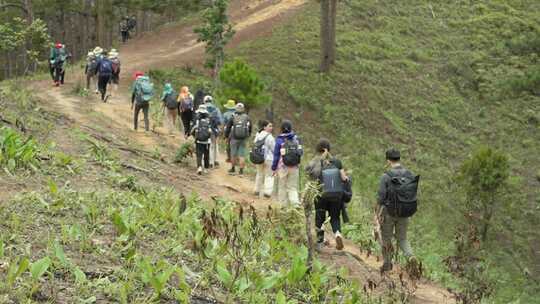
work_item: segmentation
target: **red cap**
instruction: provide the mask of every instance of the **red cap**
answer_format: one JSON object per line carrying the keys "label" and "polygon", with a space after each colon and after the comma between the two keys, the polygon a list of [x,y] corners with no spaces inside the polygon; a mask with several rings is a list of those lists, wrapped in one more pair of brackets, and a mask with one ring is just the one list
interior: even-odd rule
{"label": "red cap", "polygon": [[139,77],[144,76],[144,72],[140,71],[136,71],[135,73],[134,71],[133,78],[135,80]]}
{"label": "red cap", "polygon": [[59,43],[56,43],[55,47],[58,48],[62,48],[62,44],[58,42]]}

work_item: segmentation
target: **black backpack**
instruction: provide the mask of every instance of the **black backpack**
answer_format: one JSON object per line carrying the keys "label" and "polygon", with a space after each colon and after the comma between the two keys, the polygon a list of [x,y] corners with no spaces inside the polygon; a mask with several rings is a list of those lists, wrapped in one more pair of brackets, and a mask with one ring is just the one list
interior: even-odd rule
{"label": "black backpack", "polygon": [[267,138],[270,134],[267,134],[264,138],[258,141],[256,141],[251,151],[250,152],[250,161],[254,164],[263,164],[265,161],[265,149],[264,145]]}
{"label": "black backpack", "polygon": [[289,167],[296,166],[300,165],[302,153],[299,141],[295,136],[293,139],[285,139],[285,144],[284,142],[283,148],[285,149],[285,153],[282,158],[285,165]]}
{"label": "black backpack", "polygon": [[348,180],[344,182],[343,183],[344,187],[343,200],[344,203],[350,203],[352,199],[353,194],[352,189],[352,178],[353,177],[349,176]]}
{"label": "black backpack", "polygon": [[240,115],[235,115],[233,119],[233,134],[232,134],[234,139],[241,140],[245,139],[249,137],[249,118],[247,114],[238,114]]}
{"label": "black backpack", "polygon": [[341,178],[341,170],[335,166],[333,160],[328,161],[324,160],[321,160],[321,175],[320,179],[322,191],[321,198],[325,201],[331,203],[340,203],[343,201],[344,187],[343,182]]}
{"label": "black backpack", "polygon": [[414,175],[410,170],[391,170],[385,173],[390,177],[390,182],[387,191],[387,200],[385,204],[391,216],[405,218],[410,217],[416,213],[417,209],[417,193],[420,176],[418,175]]}
{"label": "black backpack", "polygon": [[197,141],[208,141],[211,137],[211,133],[212,133],[210,121],[208,118],[198,120],[197,128],[195,132],[195,137]]}
{"label": "black backpack", "polygon": [[177,101],[178,97],[179,94],[174,91],[173,91],[165,97],[165,104],[167,108],[171,110],[176,109],[178,108],[178,104],[179,105]]}

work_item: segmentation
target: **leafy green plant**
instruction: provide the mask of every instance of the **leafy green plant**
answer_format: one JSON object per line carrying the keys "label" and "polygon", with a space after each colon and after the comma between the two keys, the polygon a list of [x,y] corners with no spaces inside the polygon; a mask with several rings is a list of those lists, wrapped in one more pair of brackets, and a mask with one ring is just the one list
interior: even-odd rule
{"label": "leafy green plant", "polygon": [[17,259],[10,262],[6,279],[8,288],[11,288],[15,282],[17,278],[21,276],[28,268],[30,264],[30,262],[28,258],[24,257],[23,258]]}
{"label": "leafy green plant", "polygon": [[35,293],[39,287],[39,280],[45,273],[48,270],[52,263],[51,259],[49,257],[45,257],[43,258],[38,260],[34,262],[30,265],[30,271],[32,278],[32,285],[31,294]]}
{"label": "leafy green plant", "polygon": [[31,136],[25,139],[16,131],[8,127],[2,127],[0,130],[0,165],[10,172],[14,172],[17,168],[29,168],[35,171],[38,170],[39,163],[38,159],[39,149],[38,145]]}
{"label": "leafy green plant", "polygon": [[180,146],[177,151],[174,160],[175,163],[184,163],[188,157],[193,157],[193,156],[195,152],[195,145],[193,141],[192,140],[188,140]]}
{"label": "leafy green plant", "polygon": [[159,299],[167,286],[167,284],[172,275],[176,271],[176,267],[171,266],[170,264],[163,260],[153,265],[148,258],[140,258],[137,262],[137,266],[140,272],[141,278],[144,283],[149,285],[153,288],[155,293],[156,299]]}

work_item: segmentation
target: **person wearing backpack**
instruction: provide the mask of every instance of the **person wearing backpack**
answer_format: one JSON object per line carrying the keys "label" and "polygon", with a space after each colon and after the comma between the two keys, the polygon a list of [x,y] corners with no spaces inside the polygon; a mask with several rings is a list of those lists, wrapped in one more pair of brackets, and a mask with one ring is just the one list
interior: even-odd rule
{"label": "person wearing backpack", "polygon": [[256,135],[254,141],[254,145],[250,153],[250,160],[256,166],[257,170],[255,182],[255,189],[254,191],[256,196],[270,198],[273,192],[274,180],[271,168],[272,166],[274,148],[275,144],[275,140],[272,134],[273,127],[271,123],[266,120],[261,120],[259,123],[259,131]]}
{"label": "person wearing backpack", "polygon": [[200,105],[201,105],[204,103],[204,99],[208,94],[205,93],[204,88],[199,88],[195,93],[193,100],[193,107],[194,109],[198,109]]}
{"label": "person wearing backpack", "polygon": [[[93,51],[95,58],[96,61],[95,66],[96,67],[91,70],[94,72],[94,76],[97,74],[97,63],[103,58],[103,54],[104,50],[101,47],[97,46],[96,46]],[[97,77],[93,77],[93,78],[95,78],[94,84],[95,82],[95,94],[99,94],[98,79]]]}
{"label": "person wearing backpack", "polygon": [[122,21],[121,21],[119,26],[121,34],[122,39],[122,43],[124,43],[125,44],[129,38],[129,23],[128,25],[129,20],[129,16],[125,16]]}
{"label": "person wearing backpack", "polygon": [[232,175],[236,173],[236,166],[239,165],[239,175],[243,175],[245,166],[246,144],[248,139],[251,135],[252,127],[250,118],[245,112],[245,107],[243,103],[237,103],[235,107],[235,113],[233,117],[229,122],[226,128],[226,137],[230,139],[231,161],[231,169],[227,172]]}
{"label": "person wearing backpack", "polygon": [[[223,113],[224,133],[224,134],[227,133],[227,127],[234,116],[236,103],[234,100],[228,100],[226,104],[223,105],[225,109],[225,112]],[[230,144],[230,138],[226,136],[224,136],[226,145],[226,153],[227,155],[226,162],[230,163],[231,161]]]}
{"label": "person wearing backpack", "polygon": [[306,171],[311,179],[318,182],[321,188],[321,195],[315,199],[315,222],[317,234],[317,247],[319,250],[325,245],[323,224],[326,220],[326,214],[328,213],[330,217],[330,222],[336,241],[336,250],[343,250],[343,238],[341,234],[341,214],[344,207],[345,184],[349,179],[346,174],[341,161],[330,154],[330,142],[326,139],[320,139],[316,147],[318,155],[313,158],[306,167]]}
{"label": "person wearing backpack", "polygon": [[50,72],[54,82],[54,86],[60,86],[60,84],[64,84],[65,72],[64,65],[67,60],[70,56],[68,55],[64,45],[60,43],[56,43],[51,50],[49,60]]}
{"label": "person wearing backpack", "polygon": [[131,108],[134,109],[134,130],[138,130],[138,117],[141,110],[143,111],[144,117],[145,127],[145,131],[149,132],[149,120],[148,116],[150,101],[153,96],[153,85],[149,77],[144,75],[143,73],[135,73],[135,80],[133,86],[131,102]]}
{"label": "person wearing backpack", "polygon": [[86,67],[85,65],[86,85],[86,89],[90,91],[90,86],[93,81],[97,68],[97,60],[96,56],[94,52],[90,52],[87,54]]}
{"label": "person wearing backpack", "polygon": [[193,95],[189,92],[189,88],[187,86],[183,86],[180,91],[180,93],[177,100],[179,104],[179,113],[181,117],[184,129],[184,134],[186,139],[189,137],[191,129],[191,125],[193,118],[194,120],[193,114],[194,108],[193,99]]}
{"label": "person wearing backpack", "polygon": [[112,61],[108,58],[108,54],[105,50],[102,54],[103,56],[98,62],[96,72],[98,76],[98,88],[101,95],[101,100],[106,103],[109,96],[107,94],[107,87],[111,79],[113,72],[113,65]]}
{"label": "person wearing backpack", "polygon": [[213,131],[212,126],[209,115],[206,105],[202,104],[196,112],[197,118],[191,131],[191,135],[193,135],[195,139],[196,145],[197,167],[197,174],[201,175],[204,171],[205,174],[210,165],[210,153],[211,135]]}
{"label": "person wearing backpack", "polygon": [[409,263],[417,263],[416,259],[413,254],[411,247],[407,239],[407,229],[410,217],[416,212],[417,204],[417,193],[419,177],[401,165],[400,162],[401,157],[399,151],[395,149],[389,149],[386,153],[386,159],[390,169],[381,176],[378,194],[378,203],[376,209],[376,216],[380,226],[382,246],[382,251],[384,262],[380,270],[383,273],[393,269],[392,259],[394,252],[392,241],[393,236],[396,236],[398,244]]}
{"label": "person wearing backpack", "polygon": [[112,69],[111,82],[113,85],[115,93],[118,90],[119,80],[121,68],[121,63],[119,57],[119,53],[114,49],[113,48],[109,54],[109,59],[111,60],[112,64]]}
{"label": "person wearing backpack", "polygon": [[299,182],[299,167],[303,153],[301,141],[292,129],[292,122],[288,120],[284,120],[281,125],[281,133],[277,138],[275,143],[272,167],[273,175],[279,177],[278,186],[278,201],[285,206],[291,205],[295,207],[300,207],[298,190]]}
{"label": "person wearing backpack", "polygon": [[177,100],[179,95],[172,87],[171,83],[165,83],[164,90],[161,97],[162,104],[162,108],[167,110],[167,119],[169,126],[169,132],[172,133],[176,130],[176,123],[178,115],[178,104]]}
{"label": "person wearing backpack", "polygon": [[211,120],[214,132],[212,133],[210,149],[210,167],[213,168],[219,166],[218,159],[219,152],[218,145],[218,140],[220,132],[220,129],[223,123],[223,118],[222,114],[220,110],[213,102],[213,96],[207,95],[203,100],[209,114],[210,120]]}

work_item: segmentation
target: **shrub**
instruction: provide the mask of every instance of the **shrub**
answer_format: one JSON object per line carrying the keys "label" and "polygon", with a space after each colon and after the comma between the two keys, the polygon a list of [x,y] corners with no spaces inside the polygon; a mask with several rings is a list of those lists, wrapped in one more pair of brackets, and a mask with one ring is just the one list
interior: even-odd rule
{"label": "shrub", "polygon": [[39,150],[38,145],[31,136],[25,139],[18,133],[14,130],[8,127],[2,127],[0,130],[0,165],[9,171],[12,172],[19,168],[30,168],[37,171],[38,161],[38,156]]}
{"label": "shrub", "polygon": [[220,84],[218,96],[223,100],[232,99],[243,103],[248,107],[253,107],[266,104],[271,101],[271,96],[267,94],[265,85],[256,71],[246,63],[238,59],[225,64],[220,73]]}

